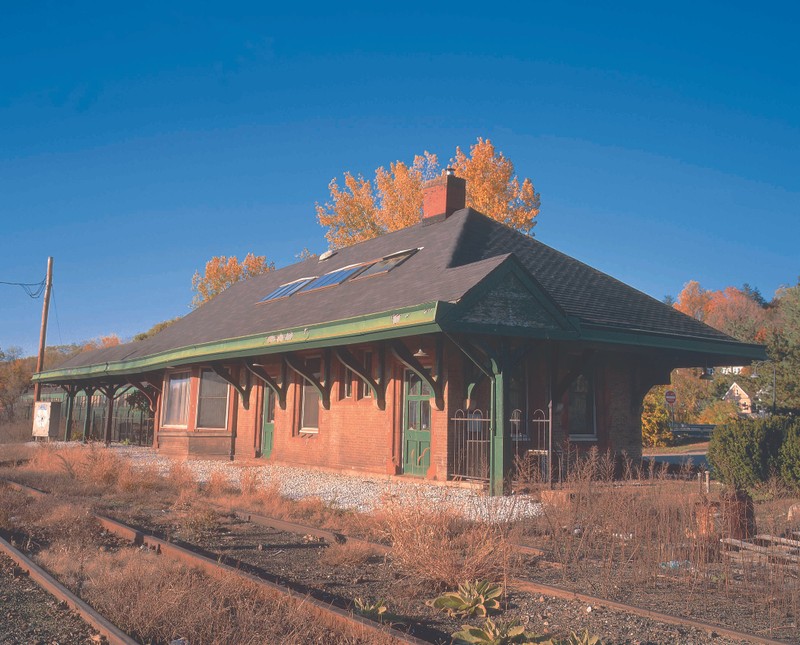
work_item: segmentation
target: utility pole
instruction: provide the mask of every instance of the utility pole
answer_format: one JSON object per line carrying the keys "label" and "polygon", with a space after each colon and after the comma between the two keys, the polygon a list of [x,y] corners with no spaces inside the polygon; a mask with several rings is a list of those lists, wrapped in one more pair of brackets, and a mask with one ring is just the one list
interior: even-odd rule
{"label": "utility pole", "polygon": [[[46,339],[46,335],[49,307],[49,303],[52,285],[52,279],[53,257],[48,257],[46,283],[43,303],[39,345],[36,372],[41,372],[44,367],[44,359]],[[37,381],[34,386],[34,402],[39,401],[40,395],[41,384]]]}

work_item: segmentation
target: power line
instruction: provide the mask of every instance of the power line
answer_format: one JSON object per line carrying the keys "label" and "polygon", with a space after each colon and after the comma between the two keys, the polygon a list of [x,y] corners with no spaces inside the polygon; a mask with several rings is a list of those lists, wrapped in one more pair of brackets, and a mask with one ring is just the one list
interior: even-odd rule
{"label": "power line", "polygon": [[31,298],[35,299],[41,296],[45,289],[46,282],[46,278],[40,282],[36,283],[8,282],[9,281],[0,281],[0,284],[12,286],[20,286]]}
{"label": "power line", "polygon": [[53,300],[54,310],[56,321],[59,337],[59,341],[60,345],[64,345],[60,327],[60,324],[57,307],[55,293],[55,286],[53,285],[51,286],[52,292],[52,296]]}

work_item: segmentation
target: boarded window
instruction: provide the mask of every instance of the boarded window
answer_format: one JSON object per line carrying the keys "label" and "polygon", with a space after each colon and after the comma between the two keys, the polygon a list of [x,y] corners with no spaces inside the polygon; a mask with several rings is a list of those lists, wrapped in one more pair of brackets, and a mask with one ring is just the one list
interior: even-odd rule
{"label": "boarded window", "polygon": [[198,400],[197,428],[226,429],[228,399],[228,383],[212,370],[202,370],[200,377]]}
{"label": "boarded window", "polygon": [[[317,388],[305,379],[303,379],[301,393],[301,424],[300,432],[305,433],[314,433],[318,432],[319,426],[319,414],[320,396]],[[307,368],[318,381],[321,376],[321,360],[318,358],[307,360]]]}
{"label": "boarded window", "polygon": [[173,426],[186,427],[187,423],[189,395],[190,387],[190,376],[188,372],[182,373],[171,374],[168,378],[164,404],[163,423],[164,426]]}

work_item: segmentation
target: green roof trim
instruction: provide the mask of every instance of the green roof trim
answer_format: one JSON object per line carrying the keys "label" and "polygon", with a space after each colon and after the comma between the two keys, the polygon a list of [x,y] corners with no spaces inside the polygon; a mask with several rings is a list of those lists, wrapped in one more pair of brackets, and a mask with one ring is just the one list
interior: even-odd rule
{"label": "green roof trim", "polygon": [[289,351],[296,349],[310,349],[329,346],[337,341],[368,341],[442,331],[436,321],[439,303],[431,302],[400,309],[341,320],[275,331],[268,333],[188,346],[139,358],[109,362],[72,368],[49,370],[34,375],[32,380],[45,383],[118,376],[213,360],[221,360]]}
{"label": "green roof trim", "polygon": [[757,360],[767,360],[766,350],[763,345],[743,343],[734,339],[727,341],[710,338],[679,336],[675,336],[648,331],[630,330],[621,331],[603,327],[584,324],[581,327],[581,340],[588,342],[595,342],[652,348],[713,355],[723,358],[741,360],[743,362]]}

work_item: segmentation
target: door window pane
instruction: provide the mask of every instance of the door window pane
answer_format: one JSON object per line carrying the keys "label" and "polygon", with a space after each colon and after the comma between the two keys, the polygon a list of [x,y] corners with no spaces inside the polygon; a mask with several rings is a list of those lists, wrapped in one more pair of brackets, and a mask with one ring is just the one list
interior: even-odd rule
{"label": "door window pane", "polygon": [[427,400],[423,401],[420,401],[420,429],[425,430],[430,430],[430,421],[431,413],[430,402]]}
{"label": "door window pane", "polygon": [[419,429],[419,401],[415,400],[409,400],[407,404],[407,427],[412,430],[416,430]]}
{"label": "door window pane", "polygon": [[274,422],[275,404],[275,392],[270,388],[265,388],[267,391],[267,399],[265,409],[265,422],[270,423]]}
{"label": "door window pane", "polygon": [[211,370],[202,370],[200,378],[198,402],[197,428],[203,428],[222,429],[226,428],[228,396],[228,383],[220,376]]}
{"label": "door window pane", "polygon": [[186,426],[189,396],[190,375],[188,373],[173,374],[169,376],[164,406],[163,423],[166,426]]}
{"label": "door window pane", "polygon": [[414,372],[409,371],[407,372],[408,392],[409,396],[420,396],[421,380]]}

